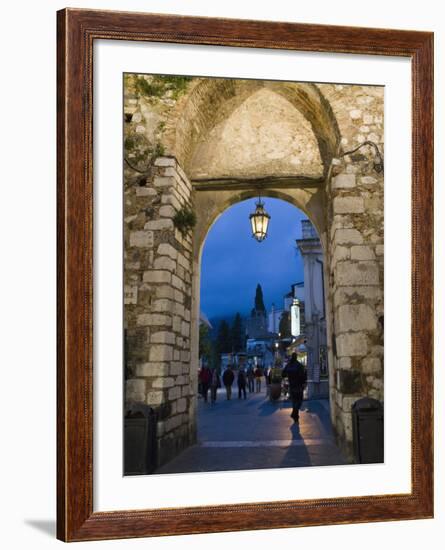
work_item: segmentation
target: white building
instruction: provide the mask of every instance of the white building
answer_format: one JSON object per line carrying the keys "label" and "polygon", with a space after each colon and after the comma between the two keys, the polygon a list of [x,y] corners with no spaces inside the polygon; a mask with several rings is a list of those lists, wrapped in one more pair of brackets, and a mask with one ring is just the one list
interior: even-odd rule
{"label": "white building", "polygon": [[310,220],[302,220],[302,238],[295,241],[303,259],[304,271],[304,285],[303,289],[304,313],[304,334],[306,339],[308,380],[307,394],[309,398],[328,397],[329,393],[326,336],[326,319],[324,285],[324,274],[323,253],[320,240]]}
{"label": "white building", "polygon": [[280,309],[275,307],[275,304],[272,304],[272,306],[271,310],[268,314],[268,331],[271,333],[278,334],[281,317],[285,309]]}

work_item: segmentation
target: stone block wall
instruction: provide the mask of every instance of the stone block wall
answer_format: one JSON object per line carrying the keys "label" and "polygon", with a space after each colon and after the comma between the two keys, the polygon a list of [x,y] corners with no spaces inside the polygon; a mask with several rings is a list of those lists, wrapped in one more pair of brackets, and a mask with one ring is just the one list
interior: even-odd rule
{"label": "stone block wall", "polygon": [[384,137],[384,91],[383,87],[351,86],[323,84],[319,86],[332,108],[339,126],[341,138],[339,153],[332,161],[326,189],[327,203],[326,211],[328,232],[326,293],[330,327],[329,336],[330,400],[332,421],[338,440],[346,454],[352,457],[352,418],[351,407],[357,399],[367,396],[383,401],[384,397],[383,330],[384,303],[383,299],[384,221],[384,181],[383,172],[376,171],[374,163],[379,160],[373,147],[364,145],[352,154],[343,154],[355,149],[367,141],[375,142],[383,157]]}
{"label": "stone block wall", "polygon": [[351,408],[356,399],[367,396],[383,401],[383,238],[383,176],[374,170],[374,156],[370,156],[355,162],[349,157],[334,160],[331,191],[330,252],[329,266],[330,274],[329,299],[331,303],[333,334],[331,345],[333,368],[331,372],[331,410],[334,427],[347,455],[352,456],[352,417]]}
{"label": "stone block wall", "polygon": [[126,402],[142,402],[155,408],[158,413],[158,463],[163,464],[196,440],[196,421],[194,411],[195,385],[190,376],[191,366],[190,348],[191,326],[191,291],[193,264],[191,236],[176,230],[173,220],[175,213],[184,206],[190,206],[192,185],[173,157],[158,157],[154,162],[148,178],[126,180],[124,239],[125,260],[124,264],[126,351]]}

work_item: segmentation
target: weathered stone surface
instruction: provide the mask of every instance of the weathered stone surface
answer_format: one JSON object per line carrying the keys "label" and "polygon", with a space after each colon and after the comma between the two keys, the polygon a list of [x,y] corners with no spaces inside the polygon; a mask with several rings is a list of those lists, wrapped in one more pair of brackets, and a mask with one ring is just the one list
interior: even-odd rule
{"label": "weathered stone surface", "polygon": [[150,345],[149,357],[150,361],[155,361],[153,362],[162,361],[169,361],[173,359],[173,347],[166,345]]}
{"label": "weathered stone surface", "polygon": [[174,302],[168,299],[158,299],[153,301],[151,307],[152,312],[169,313],[173,312],[173,306]]}
{"label": "weathered stone surface", "polygon": [[181,391],[180,387],[176,386],[169,389],[168,394],[168,399],[171,400],[178,399],[181,395]]}
{"label": "weathered stone surface", "polygon": [[378,183],[378,179],[372,176],[362,176],[360,179],[360,183],[363,185],[373,185],[377,183]]}
{"label": "weathered stone surface", "polygon": [[377,321],[374,309],[365,304],[359,304],[357,305],[343,305],[338,308],[338,331],[341,332],[353,331],[355,332],[363,330],[373,330],[377,328]]}
{"label": "weathered stone surface", "polygon": [[174,382],[173,378],[165,377],[161,377],[152,381],[152,388],[157,388],[166,389],[170,388],[174,386]]}
{"label": "weathered stone surface", "polygon": [[339,371],[339,389],[340,393],[344,395],[355,395],[360,394],[363,388],[362,381],[361,373],[356,370],[347,370],[345,371]]}
{"label": "weathered stone surface", "polygon": [[143,379],[131,379],[126,381],[126,400],[129,402],[144,402],[146,395],[146,381]]}
{"label": "weathered stone surface", "polygon": [[159,298],[166,298],[171,300],[175,299],[175,292],[173,288],[170,286],[166,285],[164,286],[157,286],[156,289],[156,297]]}
{"label": "weathered stone surface", "polygon": [[164,399],[164,395],[162,391],[149,391],[147,394],[146,400],[146,404],[152,406],[160,405],[162,403]]}
{"label": "weathered stone surface", "polygon": [[158,246],[157,250],[157,254],[160,255],[164,255],[168,256],[172,259],[175,260],[177,257],[178,252],[177,251],[172,245],[163,243]]}
{"label": "weathered stone surface", "polygon": [[170,316],[158,314],[141,314],[137,316],[137,325],[142,326],[158,326],[167,325],[167,326],[172,324],[172,319]]}
{"label": "weathered stone surface", "polygon": [[148,270],[143,273],[143,282],[156,283],[171,283],[172,274],[168,271],[164,270]]}
{"label": "weathered stone surface", "polygon": [[172,417],[165,421],[165,428],[166,432],[168,432],[179,427],[182,423],[182,417],[181,415],[177,415]]}
{"label": "weathered stone surface", "polygon": [[172,187],[176,184],[174,178],[170,177],[160,176],[156,176],[158,177],[155,177],[153,182],[155,186],[156,187],[161,188],[168,187]]}
{"label": "weathered stone surface", "polygon": [[352,362],[351,357],[340,357],[338,360],[338,368],[342,370],[347,370],[351,368],[352,364]]}
{"label": "weathered stone surface", "polygon": [[181,317],[175,316],[173,318],[173,330],[176,332],[181,332],[182,328],[181,329],[182,321]]}
{"label": "weathered stone surface", "polygon": [[170,219],[159,219],[157,220],[153,220],[148,222],[144,225],[144,229],[149,230],[165,230],[167,229],[172,230],[174,229],[174,225],[172,220]]}
{"label": "weathered stone surface", "polygon": [[358,395],[352,396],[347,396],[343,397],[342,402],[342,408],[344,412],[350,412],[352,411],[352,407],[356,401],[362,397],[359,393]]}
{"label": "weathered stone surface", "polygon": [[177,258],[178,264],[188,271],[190,270],[190,263],[191,263],[183,254],[179,253]]}
{"label": "weathered stone surface", "polygon": [[377,262],[362,262],[342,261],[337,264],[336,269],[337,283],[344,286],[357,285],[379,285],[379,268]]}
{"label": "weathered stone surface", "polygon": [[351,260],[374,260],[375,256],[374,252],[370,246],[364,245],[362,246],[352,246],[351,249]]}
{"label": "weathered stone surface", "polygon": [[176,262],[169,257],[167,256],[163,256],[156,258],[154,261],[154,266],[153,264],[154,269],[165,270],[169,270],[167,271],[175,272],[174,271],[176,267]]}
{"label": "weathered stone surface", "polygon": [[174,208],[172,206],[168,205],[164,205],[159,208],[159,215],[162,217],[171,218],[174,216],[175,212]]}
{"label": "weathered stone surface", "polygon": [[363,244],[363,236],[358,230],[354,229],[336,229],[334,237],[334,244]]}
{"label": "weathered stone surface", "polygon": [[182,336],[187,337],[189,337],[190,333],[190,323],[186,322],[182,322],[181,325],[181,332]]}
{"label": "weathered stone surface", "polygon": [[333,203],[334,214],[360,213],[364,212],[364,201],[362,197],[335,197]]}
{"label": "weathered stone surface", "polygon": [[153,248],[154,240],[153,231],[134,231],[130,233],[130,247],[149,248]]}
{"label": "weathered stone surface", "polygon": [[357,303],[362,303],[366,302],[373,305],[381,300],[383,296],[382,288],[379,286],[343,286],[337,288],[334,294],[334,303],[335,307],[346,304]]}
{"label": "weathered stone surface", "polygon": [[331,267],[334,267],[337,262],[342,260],[346,260],[350,258],[350,249],[349,247],[341,246],[336,246],[333,253],[331,260]]}
{"label": "weathered stone surface", "polygon": [[175,167],[176,165],[176,161],[174,158],[170,157],[158,157],[155,161],[155,166],[166,167]]}
{"label": "weathered stone surface", "polygon": [[139,197],[145,197],[149,196],[151,197],[156,195],[157,194],[156,190],[150,187],[137,187],[136,190],[136,196]]}
{"label": "weathered stone surface", "polygon": [[381,372],[381,360],[377,357],[365,357],[361,362],[361,368],[363,373],[366,374],[377,374]]}
{"label": "weathered stone surface", "polygon": [[165,376],[169,374],[169,368],[168,363],[148,362],[137,366],[135,369],[135,373],[137,377],[158,377]]}
{"label": "weathered stone surface", "polygon": [[356,186],[356,176],[353,174],[348,174],[342,173],[333,178],[332,183],[333,188],[335,189],[348,188],[352,188]]}
{"label": "weathered stone surface", "polygon": [[190,360],[190,352],[188,351],[181,351],[180,355],[182,363],[183,362],[189,362]]}
{"label": "weathered stone surface", "polygon": [[179,361],[175,361],[170,363],[170,367],[169,374],[172,376],[176,376],[181,374],[182,372],[182,363]]}
{"label": "weathered stone surface", "polygon": [[384,245],[380,244],[377,244],[375,248],[375,252],[377,256],[382,256],[384,253]]}
{"label": "weathered stone surface", "polygon": [[186,411],[187,407],[187,400],[184,398],[180,398],[177,402],[177,409],[178,413],[182,413]]}
{"label": "weathered stone surface", "polygon": [[341,415],[342,423],[345,436],[345,437],[348,442],[352,442],[353,438],[352,419],[352,414],[347,412],[342,412]]}
{"label": "weathered stone surface", "polygon": [[176,338],[174,333],[172,332],[164,331],[160,331],[152,334],[150,338],[150,342],[153,343],[159,343],[174,344]]}
{"label": "weathered stone surface", "polygon": [[337,355],[340,357],[366,356],[368,349],[368,347],[366,335],[362,332],[353,333],[341,334],[336,337],[337,351]]}
{"label": "weathered stone surface", "polygon": [[135,285],[125,285],[124,288],[124,303],[125,305],[130,304],[137,304],[138,292],[138,287]]}
{"label": "weathered stone surface", "polygon": [[185,290],[185,286],[183,281],[177,276],[173,274],[171,280],[172,285],[176,288],[181,290]]}

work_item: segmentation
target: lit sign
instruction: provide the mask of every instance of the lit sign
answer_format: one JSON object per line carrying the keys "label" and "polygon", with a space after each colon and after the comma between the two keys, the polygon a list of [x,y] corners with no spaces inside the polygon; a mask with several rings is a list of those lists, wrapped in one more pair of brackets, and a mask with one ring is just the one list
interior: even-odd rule
{"label": "lit sign", "polygon": [[295,298],[291,307],[291,332],[292,336],[296,337],[300,335],[301,334],[300,319],[300,312],[299,301]]}

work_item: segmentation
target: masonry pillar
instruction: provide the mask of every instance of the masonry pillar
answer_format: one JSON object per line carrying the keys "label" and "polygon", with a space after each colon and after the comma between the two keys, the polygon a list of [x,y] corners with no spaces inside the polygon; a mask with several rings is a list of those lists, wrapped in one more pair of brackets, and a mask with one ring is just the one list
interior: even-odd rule
{"label": "masonry pillar", "polygon": [[333,424],[340,443],[348,455],[352,457],[352,420],[351,407],[356,400],[364,396],[383,400],[383,175],[375,171],[372,155],[360,155],[357,160],[347,157],[333,160],[332,172],[330,210],[330,259],[329,264],[331,313],[334,330],[331,342],[335,376],[331,382],[331,408]]}
{"label": "masonry pillar", "polygon": [[126,366],[127,370],[126,391],[126,402],[142,402],[155,408],[158,412],[158,461],[160,465],[168,461],[189,445],[195,442],[196,434],[195,404],[196,392],[195,376],[191,372],[191,302],[193,269],[191,232],[181,232],[174,226],[174,215],[183,208],[191,206],[191,183],[173,157],[158,157],[154,162],[148,178],[134,182],[125,189],[125,210],[126,214],[124,228],[125,250],[125,288]]}

